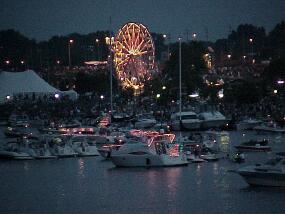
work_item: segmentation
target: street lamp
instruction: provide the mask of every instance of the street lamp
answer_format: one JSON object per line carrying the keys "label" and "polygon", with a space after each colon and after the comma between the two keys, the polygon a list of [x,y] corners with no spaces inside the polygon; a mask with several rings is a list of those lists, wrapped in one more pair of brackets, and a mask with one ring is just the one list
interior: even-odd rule
{"label": "street lamp", "polygon": [[193,42],[194,41],[195,41],[197,37],[197,33],[194,32],[192,35]]}
{"label": "street lamp", "polygon": [[100,61],[99,50],[99,41],[101,40],[97,39],[95,40],[97,44],[97,55],[98,61]]}
{"label": "street lamp", "polygon": [[249,39],[250,45],[250,54],[253,58],[253,38],[251,38]]}
{"label": "street lamp", "polygon": [[69,67],[71,67],[71,54],[70,52],[71,48],[72,43],[73,45],[74,40],[72,39],[70,39],[68,43],[68,51],[69,63]]}

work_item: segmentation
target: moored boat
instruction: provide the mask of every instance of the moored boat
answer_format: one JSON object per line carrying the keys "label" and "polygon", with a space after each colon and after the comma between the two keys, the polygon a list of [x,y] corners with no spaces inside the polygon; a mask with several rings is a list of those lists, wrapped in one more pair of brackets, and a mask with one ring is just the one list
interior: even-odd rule
{"label": "moored boat", "polygon": [[274,186],[285,187],[285,158],[284,154],[276,157],[270,160],[263,164],[257,164],[243,167],[237,170],[235,171],[242,176],[249,185],[268,186]]}
{"label": "moored boat", "polygon": [[132,139],[127,142],[118,150],[113,152],[111,159],[115,166],[122,167],[151,167],[174,166],[187,165],[188,162],[185,156],[181,152],[180,154],[179,144],[172,144],[175,134],[159,134],[154,136],[145,136],[145,140],[141,139],[134,140]]}

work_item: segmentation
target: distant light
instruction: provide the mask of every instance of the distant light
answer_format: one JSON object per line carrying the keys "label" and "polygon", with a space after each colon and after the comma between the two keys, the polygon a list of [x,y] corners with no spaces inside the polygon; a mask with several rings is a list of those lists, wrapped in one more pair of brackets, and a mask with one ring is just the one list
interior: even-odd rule
{"label": "distant light", "polygon": [[10,61],[8,60],[5,61],[6,64],[10,64]]}
{"label": "distant light", "polygon": [[197,36],[197,33],[193,33],[192,36],[194,40]]}
{"label": "distant light", "polygon": [[7,100],[10,100],[11,98],[10,94],[9,96],[8,94],[6,97]]}
{"label": "distant light", "polygon": [[279,80],[278,79],[277,84],[284,84],[284,80]]}
{"label": "distant light", "polygon": [[221,89],[218,93],[218,98],[222,99],[224,96],[223,89]]}
{"label": "distant light", "polygon": [[99,39],[96,39],[96,43],[100,42],[99,41]]}
{"label": "distant light", "polygon": [[22,59],[21,64],[24,64],[24,61]]}
{"label": "distant light", "polygon": [[71,39],[70,38],[69,43],[73,43],[74,41],[75,40]]}
{"label": "distant light", "polygon": [[192,98],[196,98],[200,96],[199,95],[196,91],[195,93],[188,95],[188,96]]}
{"label": "distant light", "polygon": [[58,93],[57,93],[53,96],[57,99],[60,97]]}
{"label": "distant light", "polygon": [[230,60],[231,56],[229,53],[227,56]]}
{"label": "distant light", "polygon": [[165,34],[163,34],[163,38],[166,38],[168,36]]}
{"label": "distant light", "polygon": [[252,61],[253,65],[255,63],[255,59],[253,59]]}
{"label": "distant light", "polygon": [[103,100],[104,99],[104,95],[101,95],[100,98],[101,99]]}
{"label": "distant light", "polygon": [[243,58],[245,59],[246,57],[244,54]]}
{"label": "distant light", "polygon": [[253,40],[252,37],[251,39],[250,37],[249,42],[251,42],[252,44]]}
{"label": "distant light", "polygon": [[160,96],[162,95],[158,94],[157,93],[156,98],[160,98]]}
{"label": "distant light", "polygon": [[55,62],[58,64],[60,64],[60,61],[58,60]]}
{"label": "distant light", "polygon": [[166,86],[163,86],[162,89],[165,90],[166,88]]}
{"label": "distant light", "polygon": [[279,93],[278,92],[276,89],[272,92],[275,94]]}

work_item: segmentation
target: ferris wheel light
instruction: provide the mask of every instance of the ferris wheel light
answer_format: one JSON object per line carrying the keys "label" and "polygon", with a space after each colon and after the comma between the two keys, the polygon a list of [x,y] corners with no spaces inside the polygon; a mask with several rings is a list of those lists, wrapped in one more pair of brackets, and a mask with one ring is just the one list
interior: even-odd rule
{"label": "ferris wheel light", "polygon": [[[131,22],[124,25],[118,32],[114,40],[114,44],[112,48],[114,52],[114,61],[117,74],[120,81],[124,89],[129,88],[137,89],[139,88],[143,89],[145,82],[152,78],[152,70],[154,70],[154,55],[155,57],[154,48],[154,44],[151,36],[147,28],[143,25],[139,23],[135,23]],[[110,38],[106,36],[106,43],[110,45]]]}

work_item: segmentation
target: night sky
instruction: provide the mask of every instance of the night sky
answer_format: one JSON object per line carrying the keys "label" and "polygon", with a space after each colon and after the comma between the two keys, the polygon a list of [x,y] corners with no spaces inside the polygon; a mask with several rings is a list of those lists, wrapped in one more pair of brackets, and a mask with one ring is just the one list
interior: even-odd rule
{"label": "night sky", "polygon": [[140,22],[146,25],[151,32],[162,33],[170,33],[172,42],[179,36],[186,38],[186,32],[197,32],[199,39],[205,40],[207,30],[209,40],[214,41],[217,39],[226,37],[230,29],[235,29],[240,24],[247,23],[259,26],[264,26],[268,33],[276,24],[285,19],[285,0],[116,0],[9,0],[1,0],[0,9],[0,30],[12,28],[19,31],[29,38],[33,38],[39,41],[46,40],[55,35],[65,35],[76,32],[85,34],[99,30],[108,30],[110,27],[110,15],[112,19],[111,29],[116,33],[118,28],[127,22],[131,21]]}

